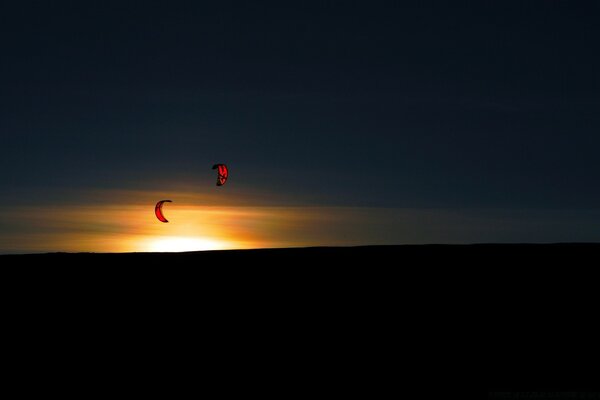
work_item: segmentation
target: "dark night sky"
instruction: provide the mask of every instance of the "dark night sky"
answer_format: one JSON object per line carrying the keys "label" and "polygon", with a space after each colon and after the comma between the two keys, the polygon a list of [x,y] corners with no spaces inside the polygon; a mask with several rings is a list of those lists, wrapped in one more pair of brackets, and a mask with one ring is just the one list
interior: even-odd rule
{"label": "dark night sky", "polygon": [[25,191],[37,199],[79,188],[138,188],[152,190],[179,185],[193,185],[200,175],[210,175],[212,162],[229,162],[238,188],[280,196],[293,204],[392,207],[579,209],[597,208],[600,203],[600,50],[600,3],[593,1],[520,1],[451,1],[379,2],[375,1],[263,2],[230,1],[164,2],[134,1],[100,2],[20,2],[0,10],[0,133],[3,149],[0,161],[0,196],[19,204],[18,194]]}

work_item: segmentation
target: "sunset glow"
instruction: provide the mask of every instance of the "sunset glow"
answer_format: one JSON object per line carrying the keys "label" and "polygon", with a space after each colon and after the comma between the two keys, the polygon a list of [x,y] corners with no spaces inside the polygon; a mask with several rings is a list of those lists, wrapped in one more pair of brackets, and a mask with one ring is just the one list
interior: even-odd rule
{"label": "sunset glow", "polygon": [[[169,223],[162,222],[157,219],[154,211],[156,198],[161,198],[161,194],[151,192],[95,191],[92,196],[80,195],[84,197],[93,197],[93,201],[87,200],[77,204],[69,204],[13,208],[10,213],[0,212],[2,220],[14,227],[11,234],[0,235],[0,252],[153,252],[174,252],[281,247],[296,247],[322,245],[358,244],[367,230],[360,213],[353,209],[241,205],[217,206],[214,198],[183,192],[172,192],[167,195],[175,200],[164,211]],[[349,226],[344,237],[337,237],[322,226],[336,222]]]}
{"label": "sunset glow", "polygon": [[155,252],[180,252],[193,251],[216,250],[221,250],[230,248],[227,243],[209,239],[188,237],[167,237],[165,238],[158,238],[149,240],[142,251]]}
{"label": "sunset glow", "polygon": [[502,228],[507,238],[520,237],[541,242],[559,242],[574,236],[545,234],[548,230],[539,229],[547,221],[567,232],[581,231],[581,239],[594,230],[600,218],[598,212],[563,213],[552,211],[541,213],[493,210],[463,211],[436,209],[417,209],[350,207],[315,207],[259,205],[259,201],[244,199],[247,205],[233,204],[226,206],[219,205],[218,199],[186,192],[171,191],[167,195],[175,200],[164,210],[169,222],[165,223],[158,220],[154,212],[156,200],[162,198],[161,193],[138,191],[95,191],[91,194],[71,194],[69,199],[80,198],[77,203],[46,205],[32,205],[0,210],[0,220],[12,229],[0,234],[0,253],[65,252],[165,252],[318,246],[351,246],[364,244],[466,243],[503,240],[489,228],[501,220],[505,221]]}

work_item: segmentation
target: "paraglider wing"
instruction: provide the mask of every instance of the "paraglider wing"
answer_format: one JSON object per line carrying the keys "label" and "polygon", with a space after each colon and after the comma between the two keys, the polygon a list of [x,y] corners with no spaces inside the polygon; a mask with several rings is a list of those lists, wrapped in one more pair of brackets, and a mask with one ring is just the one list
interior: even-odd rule
{"label": "paraglider wing", "polygon": [[164,216],[162,212],[162,207],[165,202],[173,202],[170,200],[162,200],[158,202],[155,207],[155,214],[158,219],[162,222],[166,223],[169,222]]}
{"label": "paraglider wing", "polygon": [[218,174],[216,186],[223,186],[227,180],[228,178],[228,169],[226,165],[224,164],[217,164],[213,165],[212,169],[218,169]]}

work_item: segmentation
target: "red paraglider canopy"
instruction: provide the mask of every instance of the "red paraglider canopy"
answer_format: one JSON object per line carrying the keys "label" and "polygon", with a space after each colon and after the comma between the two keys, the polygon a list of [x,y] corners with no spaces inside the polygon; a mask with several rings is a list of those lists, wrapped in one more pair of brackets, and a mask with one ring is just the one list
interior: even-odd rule
{"label": "red paraglider canopy", "polygon": [[218,169],[218,174],[216,186],[223,186],[227,180],[228,178],[228,169],[226,165],[224,164],[217,164],[213,165],[212,169]]}
{"label": "red paraglider canopy", "polygon": [[173,202],[170,200],[162,200],[158,202],[155,207],[155,214],[158,219],[162,222],[166,223],[169,222],[164,216],[162,213],[162,209],[163,203],[168,202]]}

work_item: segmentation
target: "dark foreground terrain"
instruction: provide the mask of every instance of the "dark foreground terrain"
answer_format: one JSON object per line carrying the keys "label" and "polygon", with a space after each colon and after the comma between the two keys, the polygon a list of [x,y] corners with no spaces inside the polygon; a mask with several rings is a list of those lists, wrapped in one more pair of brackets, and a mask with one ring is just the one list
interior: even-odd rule
{"label": "dark foreground terrain", "polygon": [[17,263],[22,262],[71,264],[84,263],[88,265],[95,262],[108,263],[107,268],[123,263],[133,266],[141,266],[153,264],[167,266],[175,264],[201,266],[207,267],[211,263],[223,263],[234,262],[241,263],[230,266],[239,267],[248,266],[252,263],[279,265],[293,266],[295,262],[311,262],[303,267],[310,268],[314,267],[339,266],[343,263],[355,262],[369,262],[371,267],[388,265],[401,266],[408,262],[412,265],[433,261],[464,263],[493,264],[498,261],[517,263],[525,261],[532,262],[555,260],[568,261],[576,264],[582,262],[582,257],[597,255],[600,250],[600,243],[563,243],[559,244],[486,244],[464,245],[410,245],[388,246],[324,247],[241,250],[206,251],[175,253],[58,253],[11,255],[0,255],[0,261],[4,263]]}
{"label": "dark foreground terrain", "polygon": [[[309,398],[336,397],[343,393],[363,398],[387,398],[386,393],[402,399],[497,399],[487,391],[534,390],[577,390],[598,379],[597,369],[587,367],[598,360],[598,280],[596,270],[600,244],[490,245],[445,246],[447,245],[280,249],[149,254],[45,254],[0,256],[0,280],[2,287],[4,349],[13,355],[8,363],[18,378],[24,368],[37,368],[50,378],[43,386],[52,392],[76,383],[89,387],[114,387],[126,382],[144,392],[172,398],[187,393],[231,393],[277,397],[294,394]],[[59,361],[72,365],[67,381],[51,379]]]}

